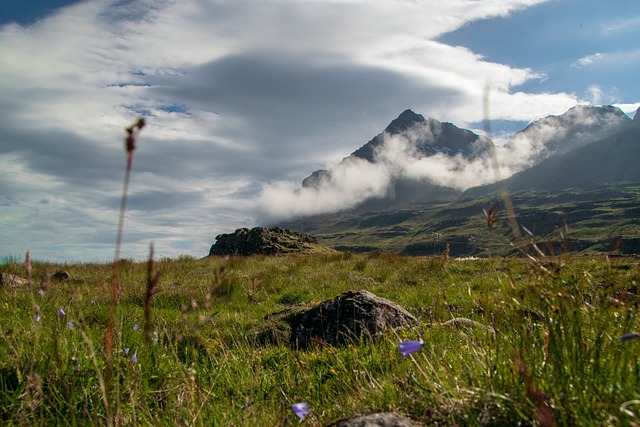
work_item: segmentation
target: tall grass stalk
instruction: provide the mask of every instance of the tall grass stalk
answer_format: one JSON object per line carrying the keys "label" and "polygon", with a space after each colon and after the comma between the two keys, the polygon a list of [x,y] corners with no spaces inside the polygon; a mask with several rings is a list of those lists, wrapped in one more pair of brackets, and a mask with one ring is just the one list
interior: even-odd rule
{"label": "tall grass stalk", "polygon": [[[120,267],[120,255],[128,191],[136,142],[139,133],[145,125],[145,119],[141,117],[136,123],[126,128],[125,147],[127,155],[125,173],[121,201],[116,239],[114,260],[112,266],[112,270],[110,294],[109,313],[107,327],[105,335],[106,385],[107,394],[109,395],[112,389],[113,363],[114,320],[120,293],[119,273]],[[109,422],[111,425],[112,421],[109,417]]]}

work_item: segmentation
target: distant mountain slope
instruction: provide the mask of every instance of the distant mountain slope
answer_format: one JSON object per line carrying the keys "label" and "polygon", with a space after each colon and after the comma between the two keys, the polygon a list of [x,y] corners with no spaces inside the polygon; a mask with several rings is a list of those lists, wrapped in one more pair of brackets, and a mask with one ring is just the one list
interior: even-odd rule
{"label": "distant mountain slope", "polygon": [[[561,190],[569,188],[587,187],[625,182],[640,181],[640,116],[636,115],[634,121],[628,120],[622,126],[618,127],[618,133],[577,147],[563,154],[558,154],[548,157],[537,164],[504,180],[505,188],[511,192],[531,190]],[[471,199],[494,192],[498,184],[489,184],[483,186],[469,189],[461,194],[461,199]]]}
{"label": "distant mountain slope", "polygon": [[516,133],[504,147],[514,153],[524,149],[528,150],[530,163],[534,164],[552,155],[564,154],[576,148],[621,132],[632,120],[619,108],[611,106],[593,106],[577,105],[560,116],[548,116],[532,123],[521,131]]}
{"label": "distant mountain slope", "polygon": [[620,133],[578,148],[561,155],[556,155],[548,158],[537,165],[517,174],[506,180],[507,188],[512,191],[517,191],[533,189],[556,190],[578,187],[587,187],[602,184],[640,180],[640,128],[626,130]]}

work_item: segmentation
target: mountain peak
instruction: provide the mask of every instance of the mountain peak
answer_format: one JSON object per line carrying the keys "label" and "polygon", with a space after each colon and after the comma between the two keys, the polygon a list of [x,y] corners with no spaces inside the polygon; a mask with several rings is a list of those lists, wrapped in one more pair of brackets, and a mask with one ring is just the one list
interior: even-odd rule
{"label": "mountain peak", "polygon": [[415,124],[425,122],[426,120],[423,116],[414,112],[410,109],[406,109],[395,119],[388,125],[384,132],[391,134],[397,134],[407,130],[415,125]]}

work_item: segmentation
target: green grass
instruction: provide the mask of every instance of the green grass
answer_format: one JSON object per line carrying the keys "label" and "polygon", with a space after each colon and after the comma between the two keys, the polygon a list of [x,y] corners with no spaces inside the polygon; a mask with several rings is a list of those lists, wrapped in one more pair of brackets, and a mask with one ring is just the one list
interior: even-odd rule
{"label": "green grass", "polygon": [[[272,426],[300,423],[288,406],[306,400],[311,414],[301,423],[320,426],[351,415],[394,410],[429,425],[545,425],[545,413],[558,425],[638,425],[638,405],[631,402],[640,398],[639,340],[620,341],[620,335],[639,330],[637,319],[639,269],[637,258],[557,257],[534,261],[496,258],[464,262],[431,257],[405,257],[380,253],[360,254],[331,254],[198,260],[186,257],[155,262],[161,277],[151,313],[152,340],[145,342],[143,335],[147,264],[121,260],[120,279],[122,292],[115,314],[113,382],[106,384],[105,332],[109,314],[111,264],[33,264],[34,287],[3,287],[0,292],[0,424],[4,425],[241,425]],[[265,316],[287,308],[313,304],[347,291],[365,289],[401,304],[421,320],[415,327],[344,347],[296,349],[284,343],[260,345],[256,336],[270,326]],[[398,350],[397,340],[418,339],[423,331],[423,350],[403,360]],[[23,263],[13,257],[3,258],[0,271],[25,276]],[[462,317],[494,329],[446,326],[445,321]],[[46,276],[60,269],[68,270],[73,278],[65,283],[47,282]]]}

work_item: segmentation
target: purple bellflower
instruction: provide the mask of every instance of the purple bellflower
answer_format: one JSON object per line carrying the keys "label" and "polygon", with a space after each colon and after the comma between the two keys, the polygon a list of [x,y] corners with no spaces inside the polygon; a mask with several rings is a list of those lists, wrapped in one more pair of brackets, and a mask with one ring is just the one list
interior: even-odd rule
{"label": "purple bellflower", "polygon": [[309,412],[307,408],[308,404],[307,402],[301,402],[303,403],[299,403],[291,405],[291,408],[295,415],[299,417],[302,420],[304,420],[305,415],[309,414]]}
{"label": "purple bellflower", "polygon": [[420,350],[421,350],[424,344],[421,340],[411,340],[407,341],[398,343],[401,355],[403,356],[403,358]]}

